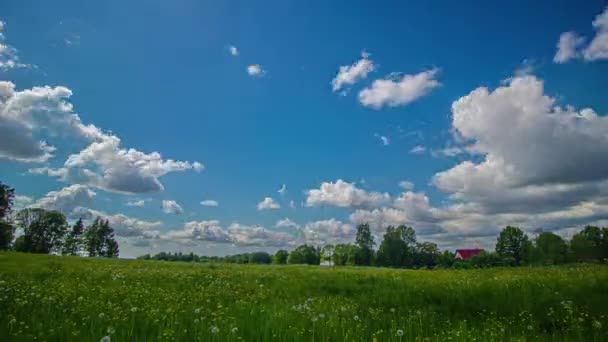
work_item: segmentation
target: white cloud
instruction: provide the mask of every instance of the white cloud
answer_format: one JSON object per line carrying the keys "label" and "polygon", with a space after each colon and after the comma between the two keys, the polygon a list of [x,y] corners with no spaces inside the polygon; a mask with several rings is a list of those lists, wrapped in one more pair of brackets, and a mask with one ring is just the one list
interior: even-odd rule
{"label": "white cloud", "polygon": [[290,200],[289,204],[290,208],[294,209],[295,207],[295,202],[292,200]]}
{"label": "white cloud", "polygon": [[22,195],[15,195],[14,199],[13,208],[14,211],[18,211],[26,207],[34,201],[34,199],[28,196]]}
{"label": "white cloud", "polygon": [[331,218],[332,219],[311,222],[307,223],[302,229],[300,233],[305,243],[316,245],[334,244],[347,242],[352,243],[355,232],[353,225]]}
{"label": "white cloud", "polygon": [[275,225],[275,228],[297,228],[300,226],[288,218],[283,218],[285,219],[278,220]]}
{"label": "white cloud", "polygon": [[374,63],[368,57],[370,55],[364,52],[363,51],[361,59],[351,65],[341,66],[339,69],[338,73],[335,77],[331,82],[333,91],[336,92],[342,89],[346,86],[352,85],[358,81],[367,77],[367,75],[375,69]]}
{"label": "white cloud", "polygon": [[65,214],[69,214],[73,209],[79,206],[88,205],[97,194],[87,186],[79,184],[75,184],[56,191],[52,191],[28,206],[41,209],[42,208],[48,210],[54,210],[59,211]]}
{"label": "white cloud", "polygon": [[0,20],[0,70],[4,70],[16,68],[21,68],[30,67],[30,65],[25,64],[21,63],[17,54],[17,50],[11,46],[5,43],[5,38],[3,32],[5,27],[5,23]]}
{"label": "white cloud", "polygon": [[216,220],[208,220],[206,221],[191,221],[184,224],[183,230],[172,230],[161,236],[161,239],[180,241],[190,241],[195,240],[219,242],[231,242],[231,239],[228,233],[220,227],[220,222]]}
{"label": "white cloud", "polygon": [[237,56],[239,55],[239,51],[236,46],[230,45],[228,48],[229,53],[233,56]]}
{"label": "white cloud", "polygon": [[339,179],[335,183],[329,182],[323,182],[319,189],[311,189],[307,191],[306,206],[330,205],[340,207],[364,207],[368,208],[381,206],[381,205],[390,201],[390,196],[386,193],[368,192],[362,189],[356,187],[353,183],[349,183]]}
{"label": "white cloud", "polygon": [[592,24],[595,34],[591,39],[588,45],[584,48],[585,38],[580,36],[576,33],[571,31],[562,33],[557,45],[558,50],[554,58],[554,62],[559,63],[564,63],[574,58],[582,58],[587,61],[608,60],[608,6],[602,12],[594,18]]}
{"label": "white cloud", "polygon": [[287,189],[287,188],[286,184],[283,184],[279,190],[277,192],[282,195],[284,195],[286,193]]}
{"label": "white cloud", "polygon": [[560,35],[559,41],[557,45],[558,50],[555,55],[553,61],[556,63],[565,63],[571,59],[576,58],[579,54],[578,50],[580,46],[584,43],[584,38],[579,36],[574,32],[565,32]]}
{"label": "white cloud", "polygon": [[595,35],[588,46],[583,50],[584,59],[590,61],[600,60],[604,60],[608,59],[608,7],[606,7],[602,13],[597,16],[592,23],[593,26],[596,31]]}
{"label": "white cloud", "polygon": [[141,207],[145,206],[145,201],[144,199],[141,199],[137,200],[133,200],[127,201],[126,205],[128,206],[137,207]]}
{"label": "white cloud", "polygon": [[376,134],[373,135],[378,138],[382,143],[385,147],[386,146],[390,145],[390,141],[388,137],[382,135]]}
{"label": "white cloud", "polygon": [[255,77],[259,77],[263,76],[266,72],[259,64],[251,64],[247,66],[247,73],[251,76]]}
{"label": "white cloud", "polygon": [[268,230],[260,226],[253,226],[243,225],[236,223],[232,223],[227,229],[227,230],[232,242],[237,245],[253,245],[257,246],[280,247],[286,246],[294,244],[293,236],[287,233]]}
{"label": "white cloud", "polygon": [[410,151],[411,154],[422,154],[426,152],[426,147],[425,147],[421,145],[416,145],[418,146],[414,146]]}
{"label": "white cloud", "polygon": [[374,109],[380,109],[385,106],[390,107],[404,106],[428,94],[434,89],[442,84],[435,79],[438,69],[432,69],[413,75],[407,75],[393,74],[384,79],[379,79],[374,81],[371,86],[364,89],[359,93],[359,100],[362,105],[370,107]]}
{"label": "white cloud", "polygon": [[130,217],[123,214],[110,214],[84,207],[78,207],[73,210],[69,216],[70,218],[75,220],[81,218],[86,221],[90,221],[97,217],[108,220],[110,226],[114,229],[116,236],[123,237],[139,237],[147,239],[157,239],[160,235],[159,231],[162,226],[162,222],[158,221],[152,222]]}
{"label": "white cloud", "polygon": [[217,201],[213,200],[204,200],[199,203],[203,206],[211,207],[215,207],[219,206],[219,203]]}
{"label": "white cloud", "polygon": [[262,201],[257,204],[257,210],[261,211],[262,210],[278,209],[280,208],[280,204],[276,202],[273,198],[269,197],[265,197]]}
{"label": "white cloud", "polygon": [[399,187],[405,190],[410,190],[414,189],[414,183],[413,183],[409,181],[402,181],[400,182],[399,183]]}
{"label": "white cloud", "polygon": [[163,200],[161,205],[162,209],[163,212],[167,214],[179,214],[183,213],[183,209],[176,201],[172,200]]}

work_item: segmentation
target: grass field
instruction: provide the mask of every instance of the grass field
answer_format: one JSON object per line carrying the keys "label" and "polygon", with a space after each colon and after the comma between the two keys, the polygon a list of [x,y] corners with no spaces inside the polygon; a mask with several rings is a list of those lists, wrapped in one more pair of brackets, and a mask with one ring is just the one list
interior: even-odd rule
{"label": "grass field", "polygon": [[512,268],[477,270],[446,270],[424,271],[365,268],[329,268],[305,266],[268,266],[178,263],[94,259],[5,253],[0,255],[0,341],[97,341],[108,335],[112,341],[140,341],[163,340],[192,341],[456,341],[556,340],[608,341],[608,267],[595,265],[547,268]]}

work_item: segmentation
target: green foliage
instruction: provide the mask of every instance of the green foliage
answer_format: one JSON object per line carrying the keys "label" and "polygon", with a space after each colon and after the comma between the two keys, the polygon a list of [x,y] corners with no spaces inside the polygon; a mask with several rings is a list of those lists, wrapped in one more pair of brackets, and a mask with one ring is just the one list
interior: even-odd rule
{"label": "green foliage", "polygon": [[471,266],[478,268],[483,268],[501,266],[506,266],[505,260],[501,256],[496,253],[484,251],[472,257],[468,262]]}
{"label": "green foliage", "polygon": [[538,264],[561,264],[566,262],[568,257],[568,247],[566,242],[559,236],[550,232],[543,232],[539,234],[529,252],[529,259],[531,263]]}
{"label": "green foliage", "polygon": [[24,234],[23,247],[24,251],[32,253],[38,253],[47,254],[52,252],[56,253],[62,250],[63,238],[68,226],[65,216],[61,213],[56,211],[48,211],[41,209],[26,208],[20,211],[17,215],[17,221],[18,227],[22,229]]}
{"label": "green foliage", "polygon": [[99,217],[97,217],[92,224],[87,227],[84,233],[84,242],[85,250],[90,257],[99,257],[116,258],[119,254],[118,245],[114,238],[114,230],[109,226],[109,222],[107,220],[103,220]]}
{"label": "green foliage", "polygon": [[355,242],[358,248],[355,252],[355,265],[371,265],[373,261],[374,257],[374,252],[373,248],[375,244],[374,238],[371,233],[370,226],[367,224],[361,224],[357,226],[356,238]]}
{"label": "green foliage", "polygon": [[0,250],[7,250],[11,248],[12,243],[14,236],[15,231],[15,227],[11,224],[10,223],[0,219]]}
{"label": "green foliage", "polygon": [[332,258],[333,265],[340,266],[351,265],[355,265],[355,256],[357,252],[358,247],[354,245],[350,244],[337,244],[334,248]]}
{"label": "green foliage", "polygon": [[603,265],[580,265],[549,267],[422,271],[356,267],[334,268],[291,266],[186,264],[91,258],[76,258],[0,252],[0,341],[100,341],[104,335],[116,341],[388,341],[606,341],[608,336],[608,268]]}
{"label": "green foliage", "polygon": [[281,249],[274,254],[272,262],[274,264],[279,264],[284,265],[282,264],[287,264],[288,255],[289,255],[288,251]]}
{"label": "green foliage", "polygon": [[11,211],[12,206],[15,192],[14,189],[0,181],[0,220],[5,220],[7,216]]}
{"label": "green foliage", "polygon": [[252,264],[270,264],[272,260],[271,256],[266,252],[255,252],[249,254],[249,263]]}
{"label": "green foliage", "polygon": [[422,267],[430,269],[434,268],[439,262],[440,254],[439,248],[435,243],[429,242],[425,242],[421,243],[417,243],[414,252],[414,259],[413,264],[417,267]]}
{"label": "green foliage", "polygon": [[323,246],[320,253],[320,260],[323,262],[327,262],[331,265],[333,262],[333,255],[335,247],[331,244],[326,244],[328,245]]}
{"label": "green foliage", "polygon": [[83,246],[82,236],[84,232],[84,225],[81,218],[73,225],[73,227],[68,233],[63,246],[62,253],[64,255],[78,255],[81,250]]}
{"label": "green foliage", "polygon": [[529,243],[527,235],[519,228],[510,226],[508,226],[501,231],[497,240],[496,251],[502,258],[513,258],[518,266],[519,265],[523,264],[526,259],[528,249],[528,243]]}
{"label": "green foliage", "polygon": [[297,247],[297,248],[290,252],[288,257],[287,264],[299,264],[320,265],[320,250],[319,250],[313,246],[305,244]]}
{"label": "green foliage", "polygon": [[608,261],[608,228],[601,228],[594,226],[586,226],[583,230],[572,237],[571,244],[571,250],[573,258],[577,261],[601,261],[605,262]]}
{"label": "green foliage", "polygon": [[415,253],[416,241],[416,235],[413,228],[401,225],[397,227],[389,226],[383,237],[383,240],[377,253],[377,264],[382,266],[395,267],[409,267],[413,266]]}

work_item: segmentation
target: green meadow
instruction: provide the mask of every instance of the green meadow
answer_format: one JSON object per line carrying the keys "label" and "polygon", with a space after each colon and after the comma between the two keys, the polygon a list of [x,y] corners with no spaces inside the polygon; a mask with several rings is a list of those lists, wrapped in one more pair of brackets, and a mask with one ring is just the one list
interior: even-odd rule
{"label": "green meadow", "polygon": [[474,270],[403,270],[393,269],[307,266],[210,264],[87,258],[11,253],[0,253],[0,341],[327,341],[608,341],[608,267],[600,265],[580,265],[549,267],[498,268]]}

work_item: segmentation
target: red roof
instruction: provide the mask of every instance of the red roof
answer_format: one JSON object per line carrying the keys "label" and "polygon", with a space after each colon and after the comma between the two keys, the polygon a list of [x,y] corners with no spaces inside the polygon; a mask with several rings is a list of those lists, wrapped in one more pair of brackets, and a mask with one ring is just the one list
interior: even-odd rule
{"label": "red roof", "polygon": [[484,249],[457,249],[456,252],[455,258],[465,260],[467,260],[480,253],[484,251]]}

